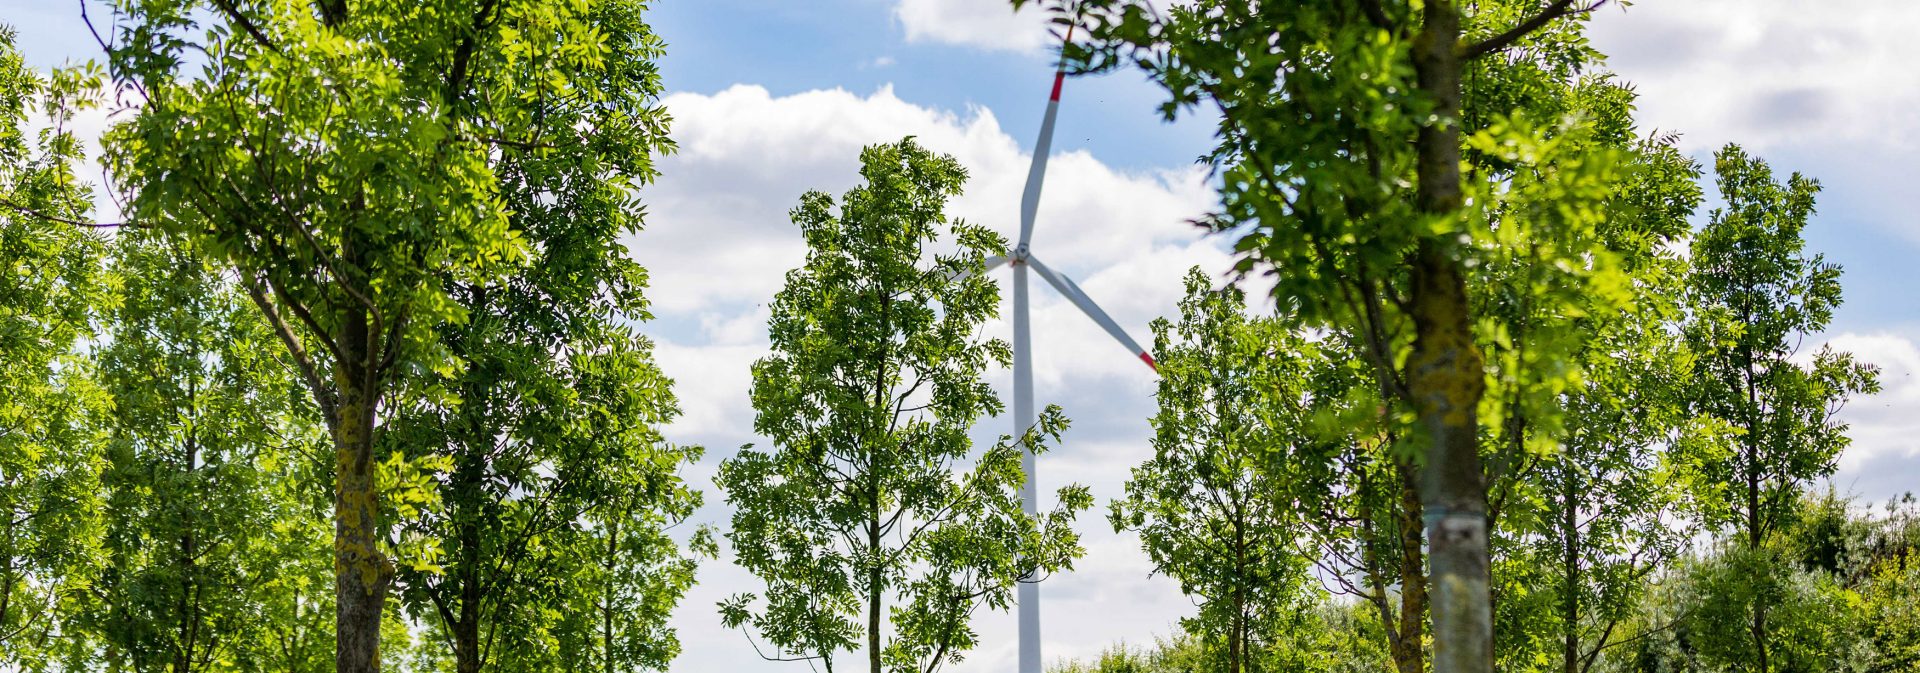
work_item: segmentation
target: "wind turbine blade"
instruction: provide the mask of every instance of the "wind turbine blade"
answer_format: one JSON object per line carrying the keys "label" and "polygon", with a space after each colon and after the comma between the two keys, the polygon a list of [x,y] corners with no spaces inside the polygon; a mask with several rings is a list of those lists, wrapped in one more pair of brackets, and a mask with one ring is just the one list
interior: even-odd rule
{"label": "wind turbine blade", "polygon": [[1025,260],[1045,280],[1120,343],[1127,348],[1146,364],[1157,372],[1157,364],[1149,352],[1142,348],[1107,314],[1068,277],[1055,272],[1030,254]]}
{"label": "wind turbine blade", "polygon": [[[1021,229],[1017,249],[1024,249],[1030,241],[1046,171],[1064,79],[1066,65],[1063,54],[1061,63],[1057,66],[1054,80],[1038,138],[1033,149],[1032,161],[1021,202]],[[1063,45],[1070,44],[1076,24],[1070,24],[1063,38]]]}
{"label": "wind turbine blade", "polygon": [[1046,171],[1059,105],[1059,98],[1064,80],[1064,68],[1056,71],[1052,91],[1041,126],[1039,136],[1034,146],[1031,165],[1021,201],[1021,228],[1018,245],[1024,248],[1030,241]]}

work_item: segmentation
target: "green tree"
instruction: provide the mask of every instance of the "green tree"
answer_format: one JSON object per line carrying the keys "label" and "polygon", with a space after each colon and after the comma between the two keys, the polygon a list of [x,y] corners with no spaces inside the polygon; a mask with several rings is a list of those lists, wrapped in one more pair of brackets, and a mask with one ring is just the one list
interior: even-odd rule
{"label": "green tree", "polygon": [[[326,556],[321,538],[307,537],[325,514],[305,493],[318,491],[314,464],[326,443],[319,419],[271,332],[229,277],[205,265],[200,257],[152,232],[130,231],[117,236],[113,270],[124,292],[108,318],[112,334],[97,354],[102,382],[114,405],[104,489],[104,562],[90,592],[96,600],[85,623],[98,639],[104,662],[140,671],[236,670],[237,663],[261,654],[248,643],[278,635],[260,627],[278,622],[275,603],[313,604],[327,571],[301,559]],[[285,661],[290,670],[313,670]]]}
{"label": "green tree", "polygon": [[986,368],[1011,358],[1006,343],[979,337],[980,326],[998,310],[998,287],[982,274],[985,256],[1003,251],[1005,242],[986,229],[947,219],[944,204],[959,192],[966,173],[953,158],[929,153],[910,140],[863,149],[863,185],[846,193],[835,214],[832,196],[811,191],[791,213],[810,249],[806,264],[791,272],[774,302],[769,327],[773,354],[754,364],[755,429],[776,444],[772,453],[745,448],[723,463],[717,480],[735,509],[729,536],[738,563],[765,582],[764,596],[744,592],[721,603],[723,623],[757,632],[779,650],[762,656],[818,661],[831,671],[836,653],[864,648],[869,671],[930,671],[957,660],[977,643],[969,619],[978,608],[1005,609],[1016,585],[1068,567],[1081,550],[1069,523],[1091,500],[1083,487],[1061,488],[1055,511],[1023,514],[1017,492],[1023,482],[1021,445],[1042,451],[1044,439],[1056,439],[1067,421],[1051,406],[1017,444],[1006,436],[968,465],[973,422],[1003,408],[983,378]]}
{"label": "green tree", "polygon": [[[1509,574],[1511,610],[1503,610],[1502,652],[1516,660],[1537,660],[1536,651],[1558,649],[1556,668],[1564,673],[1585,673],[1595,668],[1607,648],[1642,637],[1661,626],[1629,624],[1648,578],[1674,558],[1689,531],[1676,521],[1678,494],[1665,469],[1667,448],[1688,443],[1717,441],[1715,425],[1695,423],[1686,415],[1683,394],[1690,377],[1689,356],[1674,337],[1672,305],[1649,296],[1628,316],[1604,326],[1591,343],[1583,380],[1564,397],[1568,418],[1560,447],[1531,471],[1526,494],[1512,505],[1507,524],[1516,530],[1515,543],[1499,564]],[[1648,285],[1651,293],[1672,285]]]}
{"label": "green tree", "polygon": [[1284,480],[1290,476],[1285,469],[1268,469],[1271,463],[1311,443],[1309,372],[1318,366],[1320,351],[1277,320],[1248,318],[1243,293],[1235,286],[1214,292],[1205,273],[1196,268],[1188,272],[1179,325],[1155,320],[1155,358],[1160,374],[1153,457],[1133,470],[1124,498],[1113,502],[1110,519],[1117,531],[1136,530],[1157,572],[1171,576],[1198,605],[1198,616],[1183,621],[1184,629],[1217,664],[1208,668],[1235,673],[1278,668],[1277,658],[1291,654],[1284,639],[1289,621],[1309,609],[1309,560],[1299,546],[1297,517]]}
{"label": "green tree", "polygon": [[[1692,318],[1684,329],[1700,370],[1692,408],[1729,424],[1738,434],[1730,443],[1701,443],[1679,456],[1695,503],[1709,525],[1739,529],[1742,550],[1734,561],[1756,574],[1744,577],[1759,584],[1777,584],[1788,579],[1764,574],[1781,564],[1767,560],[1769,539],[1793,512],[1805,483],[1833,473],[1838,455],[1847,446],[1846,426],[1833,418],[1849,396],[1878,390],[1876,369],[1854,361],[1850,354],[1824,347],[1802,364],[1797,351],[1805,337],[1825,329],[1841,300],[1840,269],[1817,254],[1807,255],[1802,234],[1814,211],[1818,183],[1796,173],[1780,184],[1767,164],[1733,145],[1716,154],[1716,185],[1725,205],[1713,211],[1691,247],[1692,271],[1687,282]],[[1760,591],[1745,602],[1746,655],[1754,671],[1775,671],[1768,625],[1774,594]]]}
{"label": "green tree", "polygon": [[[1420,489],[1430,573],[1433,668],[1437,673],[1487,672],[1493,656],[1487,488],[1479,413],[1490,375],[1482,344],[1498,338],[1468,290],[1473,270],[1515,251],[1551,256],[1543,272],[1565,276],[1565,282],[1540,282],[1528,297],[1558,302],[1557,287],[1580,286],[1607,276],[1608,265],[1593,262],[1590,229],[1611,179],[1609,154],[1557,139],[1553,120],[1527,119],[1528,87],[1555,69],[1512,66],[1546,62],[1563,70],[1594,59],[1571,19],[1593,5],[1565,0],[1474,3],[1470,17],[1453,1],[1397,2],[1342,0],[1278,3],[1243,0],[1208,0],[1159,12],[1144,0],[1055,0],[1064,21],[1090,22],[1093,45],[1070,52],[1093,68],[1136,65],[1169,91],[1168,116],[1202,103],[1219,111],[1221,144],[1211,159],[1223,169],[1219,228],[1239,231],[1242,271],[1273,270],[1281,310],[1306,324],[1350,331],[1391,404],[1408,409],[1402,450],[1422,456]],[[1479,112],[1463,107],[1463,80],[1510,80],[1505,97]],[[1461,167],[1468,144],[1486,159],[1470,174]]]}
{"label": "green tree", "polygon": [[[1544,78],[1553,95],[1533,98],[1544,113],[1579,117],[1585,130],[1562,139],[1619,156],[1618,180],[1588,238],[1568,240],[1552,229],[1533,232],[1506,249],[1526,252],[1485,259],[1475,276],[1477,301],[1497,330],[1488,351],[1492,378],[1485,412],[1491,517],[1494,523],[1496,651],[1502,670],[1528,670],[1556,649],[1557,670],[1578,673],[1591,668],[1618,633],[1646,576],[1670,558],[1682,533],[1672,530],[1674,491],[1664,473],[1665,454],[1676,441],[1712,441],[1713,423],[1695,423],[1684,406],[1692,359],[1676,335],[1686,260],[1678,252],[1700,199],[1697,165],[1674,148],[1674,135],[1639,136],[1632,117],[1633,91],[1615,79],[1560,71]],[[1586,283],[1545,268],[1563,256],[1534,250],[1596,243],[1615,272]],[[1538,217],[1522,209],[1517,220]]]}
{"label": "green tree", "polygon": [[[510,237],[529,242],[529,263],[522,272],[506,278],[447,278],[442,282],[467,319],[438,328],[439,345],[466,367],[423,374],[401,393],[386,445],[412,456],[446,455],[452,470],[439,485],[442,508],[404,526],[406,533],[434,541],[445,557],[441,567],[402,568],[399,577],[412,611],[434,625],[458,671],[589,668],[588,653],[608,669],[664,668],[679,648],[665,620],[691,581],[692,563],[661,530],[684,519],[700,500],[676,474],[700,449],[668,445],[656,429],[677,414],[666,376],[651,361],[652,344],[628,325],[646,319],[645,270],[631,259],[623,240],[640,230],[642,213],[633,191],[655,177],[654,157],[671,149],[654,61],[663,47],[644,20],[645,3],[628,0],[594,2],[587,16],[598,32],[600,58],[580,65],[571,95],[545,97],[526,103],[525,113],[543,120],[538,146],[503,146],[491,162]],[[611,601],[597,610],[587,598]]]}
{"label": "green tree", "polygon": [[403,488],[425,487],[424,465],[391,462],[378,453],[379,416],[401,379],[420,370],[446,375],[461,364],[440,345],[438,328],[467,317],[447,280],[484,284],[526,260],[527,242],[509,226],[500,187],[500,157],[517,150],[565,152],[548,141],[572,135],[574,118],[539,114],[555,100],[574,100],[617,117],[632,110],[607,97],[627,94],[647,65],[609,60],[642,58],[646,50],[606,43],[606,35],[637,36],[606,24],[629,21],[630,2],[515,2],[511,0],[345,1],[334,0],[136,0],[118,5],[119,39],[109,55],[122,88],[143,98],[138,113],[107,137],[111,169],[130,192],[134,216],[189,238],[201,253],[235,269],[242,285],[282,342],[325,418],[333,443],[337,667],[341,673],[378,671],[382,616],[398,550],[382,547],[392,518],[413,512],[419,503],[380,489],[383,480]]}
{"label": "green tree", "polygon": [[[100,426],[109,404],[92,379],[94,371],[81,343],[94,338],[93,318],[111,298],[111,282],[101,263],[106,250],[105,237],[80,225],[90,209],[90,189],[75,178],[74,165],[84,159],[79,141],[67,127],[76,111],[96,105],[100,72],[87,66],[56,70],[44,77],[29,70],[13,45],[14,30],[0,24],[0,669],[36,670],[58,654],[61,615],[96,565],[100,532],[98,478],[102,459]],[[38,108],[47,124],[29,129],[28,114]]]}

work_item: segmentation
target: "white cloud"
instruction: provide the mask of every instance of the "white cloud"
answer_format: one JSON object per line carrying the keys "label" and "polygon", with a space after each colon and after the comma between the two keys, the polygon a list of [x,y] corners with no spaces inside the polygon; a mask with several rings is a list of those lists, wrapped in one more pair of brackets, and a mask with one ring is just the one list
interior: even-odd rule
{"label": "white cloud", "polygon": [[[665,103],[674,116],[679,152],[662,162],[663,178],[643,194],[650,210],[649,229],[634,240],[635,255],[652,270],[656,308],[664,315],[693,313],[766,301],[779,286],[785,272],[804,258],[804,246],[786,213],[807,189],[837,194],[856,184],[859,148],[912,135],[925,147],[956,156],[971,172],[965,194],[952,204],[951,214],[1011,234],[1030,157],[1021,142],[1007,135],[989,109],[974,108],[962,114],[910,104],[885,87],[865,97],[842,90],[817,90],[776,98],[762,87],[738,85],[715,94],[672,94]],[[1118,172],[1082,151],[1052,157],[1034,247],[1053,265],[1070,273],[1121,259],[1188,246],[1197,236],[1187,221],[1203,212],[1214,200],[1201,169],[1144,173]]]}
{"label": "white cloud", "polygon": [[[1868,477],[1862,468],[1888,460],[1920,461],[1920,346],[1912,336],[1891,332],[1878,332],[1866,334],[1844,333],[1829,339],[1828,345],[1839,351],[1852,353],[1857,360],[1880,367],[1881,391],[1874,395],[1854,398],[1838,415],[1839,420],[1848,424],[1852,444],[1842,458],[1837,479],[1844,487],[1850,480]],[[1863,492],[1868,498],[1884,498],[1894,493]]]}
{"label": "white cloud", "polygon": [[1045,12],[1033,2],[1016,12],[1008,0],[899,0],[893,12],[905,30],[908,42],[930,42],[970,46],[985,49],[1035,54],[1043,52],[1057,41],[1051,36]]}
{"label": "white cloud", "polygon": [[[630,243],[652,275],[660,364],[673,379],[685,414],[666,430],[670,439],[709,447],[700,475],[753,437],[749,365],[766,352],[765,303],[804,256],[804,246],[786,213],[806,189],[838,194],[856,184],[860,147],[913,135],[927,148],[954,155],[970,172],[965,194],[950,205],[950,214],[1015,235],[1019,198],[1031,157],[986,108],[946,111],[900,100],[889,87],[864,96],[841,90],[819,90],[777,97],[758,86],[736,86],[714,94],[675,94],[667,99],[680,152],[662,162],[662,179],[641,195],[649,207],[649,227]],[[1215,197],[1201,169],[1151,172],[1116,171],[1085,151],[1053,155],[1033,243],[1036,254],[1075,280],[1141,343],[1150,343],[1149,320],[1174,313],[1185,270],[1196,263],[1218,273],[1230,263],[1220,240],[1204,239],[1188,221],[1211,207]],[[1154,382],[1150,372],[1036,277],[1032,279],[1037,402],[1061,404],[1075,423],[1059,448],[1042,459],[1039,477],[1043,493],[1075,481],[1089,485],[1101,501],[1117,496],[1130,468],[1146,457]],[[1047,658],[1089,655],[1118,640],[1143,641],[1168,632],[1191,607],[1170,581],[1150,578],[1151,567],[1132,535],[1115,535],[1098,508],[1084,515],[1078,527],[1090,552],[1075,572],[1050,579],[1042,588]],[[781,670],[778,664],[762,664],[740,634],[720,629],[713,601],[757,584],[724,558],[702,571],[701,582],[675,614],[686,648],[675,670]],[[985,644],[955,671],[1010,670],[1015,657],[1013,614],[985,614],[977,623]],[[698,518],[723,525],[728,515],[718,489],[706,486],[710,502]],[[1008,419],[990,419],[974,434],[983,442],[1010,430]],[[1007,319],[986,326],[989,335],[1011,337]],[[1005,398],[1010,374],[999,370],[990,375]],[[1008,270],[995,275],[1009,295]],[[1112,619],[1078,618],[1099,611]]]}
{"label": "white cloud", "polygon": [[1642,94],[1640,116],[1647,125],[1686,133],[1689,147],[1708,148],[1736,140],[1763,149],[1778,145],[1817,145],[1839,141],[1894,144],[1909,148],[1920,141],[1920,117],[1911,113],[1920,103],[1920,77],[1914,76],[1912,63],[1920,62],[1920,41],[1911,38],[1920,27],[1920,3],[1879,0],[1829,0],[1817,3],[1786,0],[1644,0],[1623,11],[1610,7],[1595,18],[1591,35],[1597,47],[1611,56],[1611,65],[1634,82]]}

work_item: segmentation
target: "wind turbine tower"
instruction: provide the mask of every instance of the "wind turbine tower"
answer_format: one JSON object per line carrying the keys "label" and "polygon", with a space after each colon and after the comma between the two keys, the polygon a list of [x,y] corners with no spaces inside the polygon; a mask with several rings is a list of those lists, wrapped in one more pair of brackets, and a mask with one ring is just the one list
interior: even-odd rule
{"label": "wind turbine tower", "polygon": [[[1029,270],[1037,274],[1150,368],[1158,369],[1151,355],[1123,330],[1069,278],[1050,269],[1031,253],[1030,245],[1065,75],[1064,58],[1056,72],[1039,134],[1033,150],[1031,166],[1021,201],[1020,231],[1017,243],[1008,256],[990,258],[985,267],[989,271],[1003,264],[1013,267],[1013,405],[1016,437],[1022,437],[1036,422],[1033,404],[1031,333],[1029,314]],[[1024,581],[1017,589],[1019,636],[1018,673],[1042,673],[1038,584]],[[1021,493],[1023,509],[1029,516],[1038,514],[1035,454],[1029,449],[1022,455],[1025,480]],[[1069,25],[1065,40],[1070,41],[1073,27]]]}

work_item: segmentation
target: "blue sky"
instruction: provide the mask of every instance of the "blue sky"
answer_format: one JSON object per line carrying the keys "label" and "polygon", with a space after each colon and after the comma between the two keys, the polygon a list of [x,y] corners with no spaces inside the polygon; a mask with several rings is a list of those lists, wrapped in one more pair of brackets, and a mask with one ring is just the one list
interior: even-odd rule
{"label": "blue sky", "polygon": [[[732,448],[753,441],[746,367],[765,351],[764,303],[803,251],[785,212],[805,189],[839,192],[853,185],[858,147],[910,135],[965,162],[974,177],[953,212],[1008,233],[1052,71],[1043,24],[994,0],[659,0],[649,19],[670,44],[664,68],[680,152],[662,163],[663,178],[645,191],[651,225],[630,244],[653,273],[656,320],[649,324],[686,414],[667,429],[671,439],[709,447],[692,476],[703,483]],[[1855,401],[1844,413],[1857,439],[1834,481],[1841,490],[1877,500],[1913,488],[1920,461],[1920,319],[1913,293],[1920,280],[1920,189],[1910,184],[1920,170],[1920,40],[1920,4],[1879,0],[1827,0],[1818,13],[1793,0],[1640,0],[1627,12],[1611,6],[1598,15],[1592,34],[1619,74],[1640,86],[1642,127],[1683,132],[1686,150],[1704,161],[1724,142],[1742,142],[1783,172],[1797,170],[1820,178],[1826,188],[1809,244],[1846,268],[1847,301],[1824,340],[1884,366],[1884,393]],[[1204,174],[1192,162],[1211,142],[1206,120],[1164,124],[1157,111],[1161,95],[1134,72],[1069,81],[1035,243],[1037,255],[1071,276],[1142,342],[1150,319],[1172,313],[1186,267],[1226,268],[1227,254],[1183,222],[1212,205]],[[1152,375],[1047,289],[1035,293],[1035,354],[1038,401],[1061,404],[1075,423],[1060,450],[1041,459],[1042,491],[1078,480],[1103,501],[1118,494],[1128,468],[1146,458]],[[1098,510],[1081,520],[1089,554],[1076,571],[1042,585],[1047,657],[1086,656],[1117,640],[1141,642],[1171,631],[1192,606],[1165,579],[1155,577],[1132,537],[1112,534]],[[724,558],[702,569],[701,583],[675,616],[686,650],[674,670],[793,671],[802,666],[759,662],[741,634],[720,628],[713,603],[754,583]],[[95,55],[72,0],[0,0],[0,20],[22,28],[21,48],[40,67]],[[1014,617],[991,613],[978,622],[984,645],[956,671],[1010,670]],[[722,524],[728,515],[719,493],[710,489],[701,520]],[[981,436],[1002,432],[995,420]]]}

